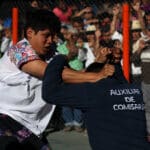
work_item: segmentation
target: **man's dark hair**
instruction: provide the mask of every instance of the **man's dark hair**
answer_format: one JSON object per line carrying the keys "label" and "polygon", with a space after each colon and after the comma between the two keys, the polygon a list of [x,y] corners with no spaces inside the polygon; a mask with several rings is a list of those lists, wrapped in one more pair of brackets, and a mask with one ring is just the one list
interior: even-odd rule
{"label": "man's dark hair", "polygon": [[109,39],[111,40],[106,41],[102,39],[102,40],[99,41],[100,46],[109,48],[113,48],[113,43],[114,45],[113,40]]}
{"label": "man's dark hair", "polygon": [[97,72],[101,71],[101,70],[104,66],[106,64],[103,63],[95,62],[91,64],[87,67],[86,72]]}
{"label": "man's dark hair", "polygon": [[98,19],[101,20],[102,20],[106,18],[110,18],[112,21],[112,14],[109,13],[105,11],[105,12],[102,13],[98,15]]}
{"label": "man's dark hair", "polygon": [[24,35],[26,39],[27,37],[26,32],[29,27],[31,27],[36,33],[41,30],[49,29],[52,34],[59,33],[60,31],[60,22],[57,16],[52,12],[47,10],[41,9],[33,9],[32,11],[28,11],[26,14],[25,24],[24,29]]}
{"label": "man's dark hair", "polygon": [[83,24],[81,23],[83,23],[83,19],[80,17],[73,17],[71,20],[73,24],[75,22]]}

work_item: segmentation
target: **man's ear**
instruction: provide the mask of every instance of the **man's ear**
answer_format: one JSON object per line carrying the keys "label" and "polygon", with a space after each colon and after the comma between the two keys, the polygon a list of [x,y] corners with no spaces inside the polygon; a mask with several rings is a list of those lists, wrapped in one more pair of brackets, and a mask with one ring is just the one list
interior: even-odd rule
{"label": "man's ear", "polygon": [[29,39],[33,38],[32,37],[35,33],[35,32],[32,28],[28,28],[26,32],[27,32],[27,38]]}

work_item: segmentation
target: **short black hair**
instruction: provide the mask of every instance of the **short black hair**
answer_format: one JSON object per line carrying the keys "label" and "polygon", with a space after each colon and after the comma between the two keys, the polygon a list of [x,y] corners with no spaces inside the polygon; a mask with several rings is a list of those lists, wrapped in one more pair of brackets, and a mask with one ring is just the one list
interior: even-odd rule
{"label": "short black hair", "polygon": [[114,41],[110,39],[110,40],[107,41],[102,39],[102,40],[99,41],[100,46],[109,48],[113,48]]}
{"label": "short black hair", "polygon": [[103,63],[95,62],[91,64],[87,67],[86,72],[97,72],[101,71],[105,64],[106,63]]}
{"label": "short black hair", "polygon": [[76,22],[81,23],[83,23],[83,19],[80,17],[74,17],[71,19],[72,23]]}
{"label": "short black hair", "polygon": [[42,9],[33,9],[29,11],[26,14],[24,29],[24,35],[26,39],[27,37],[26,32],[29,27],[31,27],[36,33],[41,30],[49,29],[52,34],[55,34],[60,32],[60,27],[61,25],[59,20],[57,16],[52,12],[48,10]]}
{"label": "short black hair", "polygon": [[112,21],[112,14],[109,13],[105,11],[100,14],[98,14],[98,19],[101,20],[105,19],[106,18],[110,18]]}

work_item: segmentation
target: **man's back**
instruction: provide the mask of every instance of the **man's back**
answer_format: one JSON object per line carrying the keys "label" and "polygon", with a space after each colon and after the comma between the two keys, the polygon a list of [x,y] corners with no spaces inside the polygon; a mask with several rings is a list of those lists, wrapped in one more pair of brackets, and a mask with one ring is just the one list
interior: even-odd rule
{"label": "man's back", "polygon": [[[145,116],[144,105],[141,91],[138,86],[134,85],[126,84],[115,85],[111,85],[111,80],[107,80],[100,81],[99,85],[102,88],[96,88],[92,94],[91,90],[89,86],[89,93],[91,100],[95,103],[95,107],[90,108],[89,110],[85,111],[85,117],[86,125],[88,129],[89,140],[93,150],[106,150],[110,149],[117,150],[148,150],[149,146],[150,146],[146,140],[146,135]],[[97,95],[95,91],[98,91],[98,89],[103,90],[98,92]]]}
{"label": "man's back", "polygon": [[144,109],[144,105],[141,91],[139,87],[135,85],[127,84],[129,83],[122,84],[118,82],[116,78],[110,78],[103,79],[95,83],[67,84],[63,83],[61,79],[61,73],[63,69],[66,62],[62,56],[58,56],[48,65],[43,82],[43,97],[47,102],[63,106],[74,106],[75,108],[79,108],[83,110],[85,117],[85,121],[88,132],[89,139],[91,146],[93,150],[107,150],[111,149],[116,150],[148,150],[150,146],[146,139],[145,114]]}

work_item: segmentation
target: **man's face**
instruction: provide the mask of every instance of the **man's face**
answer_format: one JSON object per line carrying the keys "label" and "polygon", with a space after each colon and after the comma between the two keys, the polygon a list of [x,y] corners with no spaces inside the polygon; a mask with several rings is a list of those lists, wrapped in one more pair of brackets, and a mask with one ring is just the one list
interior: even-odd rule
{"label": "man's face", "polygon": [[102,35],[102,39],[106,41],[109,41],[111,39],[111,35],[110,32],[103,32]]}
{"label": "man's face", "polygon": [[64,11],[67,11],[67,7],[68,8],[66,3],[64,1],[60,1],[59,3],[59,7],[62,11],[66,12]]}
{"label": "man's face", "polygon": [[132,38],[134,42],[136,41],[141,37],[140,32],[141,31],[135,30],[134,32],[134,30],[130,33],[132,33]]}
{"label": "man's face", "polygon": [[115,63],[119,63],[121,61],[122,57],[122,50],[119,48],[112,48],[113,62]]}
{"label": "man's face", "polygon": [[89,42],[93,41],[94,39],[95,41],[95,32],[92,33],[88,34],[90,33],[86,34],[87,40]]}
{"label": "man's face", "polygon": [[79,32],[83,30],[83,26],[82,23],[74,22],[73,25],[73,29],[74,27],[77,31],[78,29],[78,33]]}
{"label": "man's face", "polygon": [[5,37],[10,38],[11,38],[11,29],[10,28],[6,28],[4,29]]}
{"label": "man's face", "polygon": [[104,18],[101,23],[101,26],[105,26],[110,24],[111,23],[111,19],[107,17],[108,18]]}
{"label": "man's face", "polygon": [[93,14],[92,9],[90,10],[85,12],[84,14],[84,18],[87,19],[92,19],[93,18]]}
{"label": "man's face", "polygon": [[64,30],[61,30],[62,35],[63,34],[65,40],[68,41],[72,40],[72,41],[76,42],[78,36],[77,33],[74,33],[70,31],[67,29],[62,29]]}
{"label": "man's face", "polygon": [[114,44],[114,47],[122,49],[122,44],[120,40],[116,40]]}
{"label": "man's face", "polygon": [[146,23],[150,25],[150,15],[146,15],[145,19],[146,17]]}
{"label": "man's face", "polygon": [[36,8],[40,7],[38,6],[38,2],[36,0],[32,2],[31,5],[32,7]]}
{"label": "man's face", "polygon": [[28,29],[27,33],[29,42],[34,50],[35,50],[37,54],[43,56],[47,54],[50,50],[50,47],[53,42],[53,37],[54,37],[48,29],[43,30],[39,31],[36,34],[35,31],[32,29]]}

